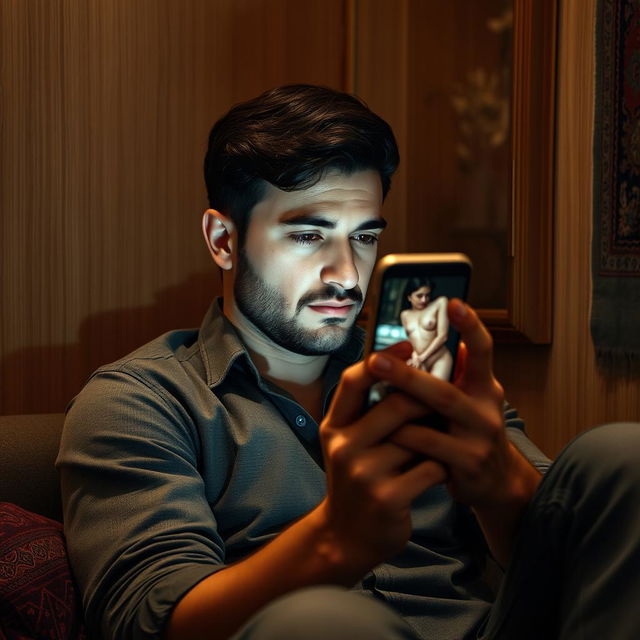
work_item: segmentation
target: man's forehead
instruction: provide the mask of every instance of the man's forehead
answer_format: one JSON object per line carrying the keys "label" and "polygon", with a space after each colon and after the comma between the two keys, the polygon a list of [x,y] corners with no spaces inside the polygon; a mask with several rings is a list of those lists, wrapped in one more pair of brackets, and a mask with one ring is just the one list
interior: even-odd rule
{"label": "man's forehead", "polygon": [[354,214],[359,217],[380,218],[380,210],[382,206],[382,188],[378,172],[367,170],[348,175],[340,174],[330,174],[311,187],[292,191],[285,191],[268,183],[263,197],[255,206],[252,212],[252,217],[261,218],[263,223],[292,224],[294,220],[314,219],[318,221],[324,219],[337,225],[346,214]]}

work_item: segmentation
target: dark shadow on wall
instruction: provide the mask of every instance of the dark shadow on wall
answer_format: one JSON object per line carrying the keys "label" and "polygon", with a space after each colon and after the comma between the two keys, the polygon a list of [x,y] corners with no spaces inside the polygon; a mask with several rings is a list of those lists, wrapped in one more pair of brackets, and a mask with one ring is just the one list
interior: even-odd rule
{"label": "dark shadow on wall", "polygon": [[199,326],[203,316],[214,297],[222,294],[219,272],[213,270],[194,274],[180,283],[157,292],[153,305],[107,311],[87,317],[80,325],[77,343],[70,344],[33,346],[7,354],[0,362],[0,415],[61,412],[73,396],[82,388],[88,377],[98,366],[117,359],[166,331]]}

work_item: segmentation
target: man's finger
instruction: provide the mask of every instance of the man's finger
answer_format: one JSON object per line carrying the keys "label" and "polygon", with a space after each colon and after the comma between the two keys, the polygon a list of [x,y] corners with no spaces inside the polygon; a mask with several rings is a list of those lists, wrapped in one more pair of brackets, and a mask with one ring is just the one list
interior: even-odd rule
{"label": "man's finger", "polygon": [[407,366],[402,362],[379,353],[376,357],[370,358],[367,363],[373,374],[383,378],[399,391],[406,393],[424,406],[426,410],[432,410],[455,422],[465,424],[472,424],[477,421],[477,405],[467,393],[453,384],[438,378],[426,372]]}
{"label": "man's finger", "polygon": [[402,447],[387,440],[378,446],[366,448],[358,455],[357,459],[353,461],[351,471],[354,478],[358,479],[360,482],[377,479],[399,472],[402,468],[416,456],[413,450]]}
{"label": "man's finger", "polygon": [[453,299],[449,301],[448,311],[450,320],[455,329],[459,331],[466,348],[463,379],[467,383],[472,385],[483,384],[491,384],[493,380],[492,368],[493,364],[493,340],[490,334],[473,309],[458,299]]}
{"label": "man's finger", "polygon": [[430,411],[423,403],[406,394],[392,392],[361,416],[349,427],[352,441],[357,447],[362,448],[370,447],[385,439],[397,429],[407,422],[413,422],[426,416]]}
{"label": "man's finger", "polygon": [[[367,365],[364,360],[346,369],[343,373],[325,418],[335,427],[345,426],[354,422],[362,415],[366,400],[371,386],[380,379]],[[391,346],[381,352],[393,358],[407,358],[407,350],[411,348],[409,343],[403,342]],[[371,357],[376,358],[375,354]]]}
{"label": "man's finger", "polygon": [[466,363],[467,349],[465,344],[462,340],[459,345],[454,368],[454,376],[453,380],[454,384],[458,383],[462,379],[466,367]]}
{"label": "man's finger", "polygon": [[409,424],[398,430],[390,437],[390,441],[399,446],[410,450],[418,454],[432,458],[451,467],[462,467],[468,463],[469,453],[469,445],[464,441],[449,434],[420,425],[413,425]]}
{"label": "man's finger", "polygon": [[442,464],[434,460],[424,460],[413,465],[406,471],[394,478],[390,479],[387,483],[387,492],[393,496],[394,501],[400,504],[410,504],[425,491],[438,484],[441,484],[447,481],[447,470]]}

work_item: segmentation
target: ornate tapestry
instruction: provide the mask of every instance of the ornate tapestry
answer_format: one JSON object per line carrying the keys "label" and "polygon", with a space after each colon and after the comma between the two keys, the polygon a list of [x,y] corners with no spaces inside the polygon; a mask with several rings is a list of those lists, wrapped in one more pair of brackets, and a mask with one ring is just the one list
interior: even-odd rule
{"label": "ornate tapestry", "polygon": [[597,75],[594,147],[594,210],[592,259],[593,297],[591,327],[598,363],[609,374],[635,374],[640,368],[640,0],[599,0],[597,17],[596,70]]}

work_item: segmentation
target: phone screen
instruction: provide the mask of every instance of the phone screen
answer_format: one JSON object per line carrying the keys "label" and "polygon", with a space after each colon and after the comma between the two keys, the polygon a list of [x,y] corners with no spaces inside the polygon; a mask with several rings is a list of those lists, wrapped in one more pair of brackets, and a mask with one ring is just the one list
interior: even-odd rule
{"label": "phone screen", "polygon": [[389,269],[383,281],[380,301],[376,320],[373,350],[379,350],[401,341],[408,340],[414,348],[411,365],[429,372],[443,379],[450,379],[457,352],[459,336],[457,331],[450,327],[447,315],[447,303],[450,298],[465,298],[468,278],[461,275],[435,275],[425,269],[426,273],[420,273],[419,265],[415,265],[416,275],[408,276]]}
{"label": "phone screen", "polygon": [[[467,295],[471,268],[470,262],[466,256],[434,255],[426,254],[421,256],[402,255],[390,256],[382,260],[377,271],[378,295],[370,324],[369,351],[381,350],[398,342],[409,341],[414,348],[407,364],[445,380],[453,379],[460,335],[449,323],[447,309],[449,299],[454,298],[466,299]],[[390,390],[385,382],[378,382],[371,388],[368,400],[369,406],[381,400]]]}
{"label": "phone screen", "polygon": [[380,350],[398,342],[408,340],[414,348],[408,364],[446,380],[452,379],[460,335],[450,326],[447,313],[447,301],[452,298],[466,299],[471,269],[470,262],[466,256],[445,254],[424,254],[420,256],[403,255],[391,256],[382,261],[377,275],[378,293],[372,327],[373,335],[369,337],[371,350]]}

